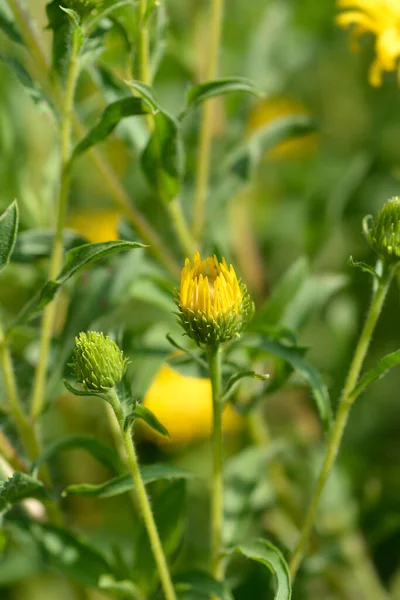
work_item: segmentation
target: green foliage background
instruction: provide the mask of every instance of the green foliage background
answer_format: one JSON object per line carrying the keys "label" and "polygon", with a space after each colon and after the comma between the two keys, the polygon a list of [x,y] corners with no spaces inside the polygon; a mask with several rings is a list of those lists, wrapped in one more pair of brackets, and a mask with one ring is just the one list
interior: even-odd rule
{"label": "green foliage background", "polygon": [[[239,163],[233,171],[225,166],[230,153],[247,139],[251,117],[262,100],[239,92],[218,98],[210,189],[207,200],[204,252],[218,251],[234,262],[260,310],[291,267],[292,286],[266,308],[268,331],[280,326],[294,331],[299,346],[309,348],[307,359],[321,372],[335,406],[370,297],[370,276],[347,265],[348,256],[374,264],[374,257],[361,232],[363,215],[374,213],[399,190],[400,145],[399,88],[393,73],[378,90],[368,86],[367,72],[374,48],[367,35],[358,54],[350,52],[347,36],[334,25],[335,2],[308,0],[229,0],[225,13],[220,74],[250,78],[269,98],[291,100],[315,120],[318,132],[288,152],[263,152],[249,170]],[[395,599],[400,597],[400,450],[399,371],[395,370],[371,387],[353,408],[337,468],[325,493],[312,546],[313,552],[293,591],[294,600],[361,598],[359,581],[369,582],[364,563],[358,564],[358,546],[364,545],[383,583]],[[64,393],[60,378],[67,373],[75,334],[90,327],[117,334],[132,362],[129,370],[137,396],[141,397],[170,349],[165,334],[181,339],[173,312],[172,286],[177,284],[144,250],[134,250],[97,264],[64,288],[70,305],[52,346],[47,409],[40,425],[46,446],[65,435],[89,433],[111,444],[103,407],[93,399],[73,398]],[[235,494],[235,469],[248,474],[242,508],[231,526],[272,540],[287,554],[297,537],[293,521],[305,512],[323,442],[322,429],[305,381],[295,372],[284,386],[264,395],[258,410],[268,424],[271,453],[277,452],[288,489],[275,490],[264,453],[241,454],[242,467],[233,456],[258,438],[252,426],[228,442],[228,493]],[[57,138],[51,113],[34,90],[29,98],[7,62],[0,62],[0,212],[18,198],[21,232],[52,227],[59,158]],[[210,471],[209,443],[198,442],[172,454],[148,442],[139,446],[142,463],[163,462],[193,470],[201,479],[184,482],[152,483],[156,516],[164,526],[176,569],[206,567],[208,503],[207,482]],[[175,116],[183,108],[186,90],[201,79],[208,33],[207,1],[166,0],[167,23],[160,23],[159,66],[153,85],[158,102]],[[100,558],[84,553],[78,577],[43,556],[34,539],[52,539],[44,524],[34,532],[11,526],[13,537],[0,561],[0,594],[3,599],[70,598],[63,575],[91,584],[91,568],[96,575]],[[63,500],[71,528],[118,565],[120,579],[126,578],[134,547],[149,572],[153,567],[142,529],[126,495],[105,500],[72,496]],[[131,200],[152,222],[179,264],[183,259],[168,213],[144,175],[139,158],[145,139],[144,122],[138,117],[125,120],[99,148],[114,167]],[[95,124],[105,105],[121,96],[109,73],[126,80],[130,57],[117,25],[105,37],[105,51],[82,73],[77,92],[77,110],[86,125]],[[34,249],[22,235],[11,265],[0,276],[1,316],[9,323],[46,280],[48,243]],[[74,483],[100,483],[111,477],[110,470],[79,449],[57,455],[50,463],[58,492]],[[113,206],[113,200],[87,154],[75,162],[69,212]],[[391,290],[367,359],[367,368],[399,347],[400,332],[398,283]],[[12,343],[19,389],[26,400],[37,351],[38,319],[16,330]],[[191,219],[200,111],[195,109],[186,119],[183,127],[186,169],[180,196],[186,216]],[[235,600],[273,598],[272,580],[264,567],[247,565],[227,575],[235,587]],[[50,55],[51,33],[46,27],[45,2],[29,0],[28,4]],[[26,60],[23,48],[0,32],[1,55]],[[134,9],[124,8],[116,13],[129,35],[134,33]],[[120,223],[121,240],[141,241],[124,218]],[[283,362],[271,357],[267,368],[279,372]],[[183,372],[200,374],[193,366],[176,364]],[[13,426],[4,419],[4,430],[14,438]],[[102,592],[92,590],[92,598],[103,598]],[[24,518],[16,509],[15,520]]]}

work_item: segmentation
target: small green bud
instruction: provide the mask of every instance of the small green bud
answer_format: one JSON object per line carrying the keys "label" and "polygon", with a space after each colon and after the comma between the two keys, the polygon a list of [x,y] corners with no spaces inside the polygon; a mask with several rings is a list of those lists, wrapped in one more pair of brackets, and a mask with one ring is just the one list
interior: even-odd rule
{"label": "small green bud", "polygon": [[123,353],[112,339],[100,332],[90,331],[86,333],[82,332],[75,339],[76,345],[73,359],[73,363],[77,380],[86,390],[95,392],[106,391],[112,388],[120,382],[125,372],[128,359],[123,358]]}
{"label": "small green bud", "polygon": [[379,212],[375,220],[370,224],[371,217],[367,217],[364,221],[364,229],[368,240],[372,248],[383,262],[391,264],[396,263],[400,261],[400,197],[393,197],[385,203]]}

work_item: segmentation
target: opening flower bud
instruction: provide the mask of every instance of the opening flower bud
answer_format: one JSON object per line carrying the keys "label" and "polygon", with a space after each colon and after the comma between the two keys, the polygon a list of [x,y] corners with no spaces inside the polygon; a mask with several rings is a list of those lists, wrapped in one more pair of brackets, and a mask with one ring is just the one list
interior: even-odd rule
{"label": "opening flower bud", "polygon": [[385,203],[379,212],[375,220],[370,224],[371,217],[368,217],[364,224],[367,237],[372,248],[383,262],[392,264],[400,261],[400,197],[393,197]]}
{"label": "opening flower bud", "polygon": [[251,317],[253,313],[253,305],[245,285],[239,281],[232,265],[228,266],[224,258],[220,263],[215,255],[202,260],[199,253],[195,253],[192,267],[189,259],[186,259],[184,268],[182,269],[180,290],[176,300],[179,311],[180,322],[186,333],[199,344],[213,345],[227,341],[239,335],[244,325]]}
{"label": "opening flower bud", "polygon": [[90,331],[86,333],[82,332],[75,339],[76,345],[73,360],[77,381],[88,391],[106,391],[114,387],[121,381],[126,369],[128,359],[124,358],[123,353],[112,339],[99,332]]}

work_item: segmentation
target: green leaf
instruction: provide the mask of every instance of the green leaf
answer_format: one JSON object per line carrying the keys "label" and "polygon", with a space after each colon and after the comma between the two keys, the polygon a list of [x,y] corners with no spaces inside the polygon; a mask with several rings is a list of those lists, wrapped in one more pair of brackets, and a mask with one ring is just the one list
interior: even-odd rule
{"label": "green leaf", "polygon": [[166,338],[171,345],[175,348],[183,352],[195,362],[201,366],[203,368],[208,369],[208,365],[207,362],[197,355],[179,344],[174,340],[170,334],[166,334]]}
{"label": "green leaf", "polygon": [[250,331],[260,331],[260,327],[275,325],[279,324],[287,308],[309,275],[309,264],[307,258],[301,257],[293,263],[283,276],[275,287],[271,295],[259,311],[258,310],[249,326]]}
{"label": "green leaf", "polygon": [[74,24],[68,15],[61,9],[59,0],[51,0],[46,6],[46,12],[48,20],[47,29],[51,30],[53,35],[52,44],[52,69],[64,80],[68,63],[71,44],[71,40]]}
{"label": "green leaf", "polygon": [[0,29],[14,42],[24,45],[23,39],[16,28],[13,22],[9,17],[3,7],[0,7]]}
{"label": "green leaf", "polygon": [[[50,256],[54,239],[54,231],[43,229],[30,229],[19,233],[12,254],[11,259],[13,262],[28,263]],[[63,233],[63,246],[67,251],[77,246],[87,242],[83,237],[74,231],[66,229]]]}
{"label": "green leaf", "polygon": [[124,81],[128,86],[139,93],[151,106],[154,112],[158,111],[163,112],[162,108],[154,96],[153,91],[151,87],[139,81]]}
{"label": "green leaf", "polygon": [[151,113],[152,109],[150,103],[142,99],[129,96],[116,101],[108,105],[102,114],[98,122],[77,145],[74,150],[71,159],[70,164],[85,151],[101,142],[109,136],[121,120],[128,117],[142,115]]}
{"label": "green leaf", "polygon": [[18,60],[13,57],[10,57],[0,53],[0,58],[5,64],[11,68],[14,74],[28,95],[39,108],[47,115],[53,115],[53,110],[50,102],[36,82],[32,78],[25,68]]}
{"label": "green leaf", "polygon": [[16,472],[7,480],[0,484],[0,512],[3,512],[15,504],[27,498],[37,498],[41,499],[46,498],[47,494],[42,483],[36,479],[26,474],[22,473]]}
{"label": "green leaf", "polygon": [[79,28],[80,26],[80,18],[79,14],[75,11],[71,9],[64,7],[60,5],[59,8],[64,12],[65,12],[75,26],[75,27]]}
{"label": "green leaf", "polygon": [[317,369],[304,357],[304,350],[295,346],[289,346],[278,341],[268,339],[263,336],[259,348],[288,362],[309,384],[325,431],[329,430],[332,423],[332,409],[328,389]]}
{"label": "green leaf", "polygon": [[47,446],[39,458],[35,460],[32,466],[32,471],[37,471],[41,465],[47,462],[63,451],[77,448],[84,449],[105,466],[115,473],[120,472],[121,466],[120,460],[116,451],[95,437],[84,435],[69,435],[57,440]]}
{"label": "green leaf", "polygon": [[149,183],[163,202],[168,202],[175,198],[180,190],[184,167],[184,151],[181,133],[177,121],[165,112],[158,112],[154,117],[154,129],[144,150],[141,157],[141,163],[143,171]]}
{"label": "green leaf", "polygon": [[106,399],[105,395],[91,391],[87,391],[83,389],[79,389],[74,387],[67,379],[63,379],[64,386],[65,386],[68,391],[77,396],[82,396],[99,397],[105,400],[107,400]]}
{"label": "green leaf", "polygon": [[143,596],[141,592],[137,586],[135,586],[133,582],[129,580],[116,581],[114,577],[108,574],[105,574],[100,577],[98,584],[99,589],[103,590],[114,595],[119,598],[120,597],[124,599],[131,598],[137,600],[143,600]]}
{"label": "green leaf", "polygon": [[147,247],[139,243],[119,240],[117,241],[103,242],[84,244],[66,252],[65,263],[62,270],[54,281],[48,281],[38,293],[22,309],[8,329],[9,331],[16,326],[25,322],[42,310],[54,297],[57,292],[62,285],[79,270],[85,266],[115,253],[132,249]]}
{"label": "green leaf", "polygon": [[176,576],[173,579],[174,586],[178,595],[178,597],[183,594],[199,593],[204,596],[220,598],[222,600],[233,600],[233,597],[229,589],[222,583],[216,580],[207,573],[199,571],[193,571],[191,572],[183,573]]}
{"label": "green leaf", "polygon": [[159,433],[164,436],[169,437],[168,430],[162,425],[153,412],[143,405],[139,403],[136,403],[133,413],[139,418],[143,419],[148,426]]}
{"label": "green leaf", "polygon": [[350,256],[348,260],[348,266],[358,268],[367,273],[371,275],[378,280],[381,279],[379,275],[373,267],[364,262],[358,262],[354,261],[352,256]]}
{"label": "green leaf", "polygon": [[[171,484],[160,494],[154,499],[152,503],[155,520],[164,552],[167,558],[174,554],[180,544],[183,532],[186,512],[186,487],[184,481],[176,481]],[[142,522],[136,543],[136,551],[135,572],[140,579],[143,590],[150,591],[157,581],[157,572],[152,551],[149,543],[147,531]]]}
{"label": "green leaf", "polygon": [[43,551],[48,565],[62,572],[69,578],[83,585],[97,587],[100,580],[103,575],[113,573],[106,559],[100,552],[85,541],[76,536],[67,530],[50,525],[37,522],[33,522],[30,527],[31,532]]}
{"label": "green leaf", "polygon": [[[134,489],[134,484],[131,475],[127,473],[111,479],[101,484],[77,484],[69,486],[63,491],[63,496],[74,495],[103,498],[108,498],[122,494]],[[144,466],[140,469],[143,480],[145,484],[163,480],[170,481],[181,479],[190,479],[194,477],[193,473],[175,466],[163,464],[154,464],[152,465]]]}
{"label": "green leaf", "polygon": [[227,383],[226,387],[221,397],[221,401],[224,405],[234,392],[240,382],[244,378],[249,378],[256,379],[261,381],[265,381],[269,379],[269,374],[260,374],[250,370],[248,371],[242,371],[235,374],[231,376]]}
{"label": "green leaf", "polygon": [[110,5],[105,4],[97,8],[95,16],[89,21],[85,25],[85,29],[86,35],[90,35],[94,30],[101,20],[103,20],[107,17],[114,11],[120,8],[127,6],[135,6],[137,0],[121,0],[115,1]]}
{"label": "green leaf", "polygon": [[260,539],[239,545],[226,552],[230,556],[238,554],[247,558],[265,565],[275,576],[277,585],[274,600],[291,600],[291,585],[289,572],[287,564],[279,549],[269,542],[263,539]]}
{"label": "green leaf", "polygon": [[278,118],[257,131],[245,141],[240,144],[229,153],[223,165],[223,170],[236,172],[242,178],[247,179],[252,169],[252,165],[258,161],[264,153],[278,145],[286,140],[304,136],[317,131],[316,123],[309,115],[291,115]]}
{"label": "green leaf", "polygon": [[233,92],[243,92],[258,96],[264,96],[263,92],[250,80],[240,77],[230,77],[228,78],[223,78],[195,85],[187,91],[186,106],[180,114],[179,119],[183,119],[187,115],[190,110],[195,108],[205,101],[211,98],[227,94]]}
{"label": "green leaf", "polygon": [[377,365],[362,376],[358,383],[349,395],[352,402],[370,385],[383,376],[392,368],[400,363],[400,350],[399,350],[387,355],[378,362]]}
{"label": "green leaf", "polygon": [[13,202],[0,217],[0,271],[6,267],[9,261],[17,238],[19,218],[17,202],[14,200]]}
{"label": "green leaf", "polygon": [[[249,446],[228,460],[226,466],[224,477],[224,505],[223,536],[224,544],[229,545],[246,540],[254,527],[255,520],[260,511],[265,509],[269,504],[275,501],[275,494],[268,477],[268,470],[267,466],[270,461],[276,460],[285,450],[285,445],[279,441],[275,441],[267,447],[259,446]],[[260,496],[263,500],[260,507]]]}

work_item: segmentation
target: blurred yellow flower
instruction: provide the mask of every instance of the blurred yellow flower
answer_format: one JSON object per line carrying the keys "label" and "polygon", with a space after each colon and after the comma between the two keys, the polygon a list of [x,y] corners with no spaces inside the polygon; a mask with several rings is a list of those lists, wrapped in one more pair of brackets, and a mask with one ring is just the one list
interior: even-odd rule
{"label": "blurred yellow flower", "polygon": [[398,60],[400,56],[400,2],[396,0],[338,0],[338,7],[345,11],[337,16],[337,23],[343,28],[354,26],[353,33],[355,38],[367,32],[372,32],[376,37],[376,58],[370,67],[369,80],[372,86],[381,86],[383,71],[392,71],[398,69]]}
{"label": "blurred yellow flower", "polygon": [[117,225],[120,217],[120,213],[114,209],[86,209],[75,212],[68,221],[67,226],[75,230],[86,238],[91,242],[98,242],[109,241],[118,239]]}
{"label": "blurred yellow flower", "polygon": [[[187,376],[181,374],[164,363],[155,377],[144,399],[145,406],[151,410],[168,430],[170,435],[170,440],[156,433],[144,424],[143,428],[146,436],[160,443],[183,444],[210,437],[212,429],[212,393],[210,380]],[[229,403],[223,413],[223,430],[227,433],[233,433],[241,429],[244,421],[234,410]]]}
{"label": "blurred yellow flower", "polygon": [[[251,112],[247,123],[246,134],[248,136],[254,133],[255,131],[264,127],[275,120],[286,116],[303,114],[309,114],[305,107],[298,101],[283,97],[277,96],[261,100],[255,104]],[[314,132],[300,137],[298,137],[281,142],[266,153],[266,156],[270,158],[296,158],[306,155],[315,150],[316,144],[318,137]]]}

